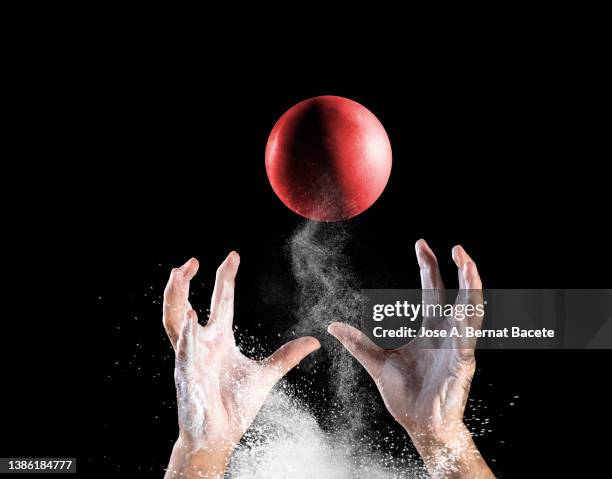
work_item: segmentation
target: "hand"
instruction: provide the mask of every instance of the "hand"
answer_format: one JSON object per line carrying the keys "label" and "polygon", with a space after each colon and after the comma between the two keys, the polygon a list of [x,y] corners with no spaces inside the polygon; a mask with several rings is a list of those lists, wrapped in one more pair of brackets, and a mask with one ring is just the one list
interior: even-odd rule
{"label": "hand", "polygon": [[[385,350],[379,347],[357,329],[343,323],[332,323],[327,330],[363,365],[375,382],[388,410],[410,435],[433,477],[494,477],[476,450],[468,430],[463,423],[463,416],[475,367],[474,344],[459,343],[455,346],[438,349],[427,349],[427,343],[419,338],[396,350]],[[415,247],[420,269],[424,303],[443,303],[444,288],[435,255],[424,240],[419,240]],[[453,258],[459,270],[460,302],[482,303],[482,285],[475,263],[460,245],[453,248]],[[424,327],[437,327],[432,324],[427,325],[428,318],[424,318]],[[456,323],[452,319],[445,324]]]}
{"label": "hand", "polygon": [[302,337],[289,342],[263,361],[255,361],[244,356],[237,348],[232,328],[233,319],[234,285],[239,263],[239,255],[233,251],[218,268],[207,326],[199,326],[196,314],[188,302],[189,282],[197,272],[198,264],[194,258],[180,268],[173,270],[164,295],[164,325],[176,352],[175,376],[180,434],[168,471],[174,473],[205,473],[204,477],[222,477],[229,455],[253,420],[274,384],[306,356],[321,346],[313,337]]}

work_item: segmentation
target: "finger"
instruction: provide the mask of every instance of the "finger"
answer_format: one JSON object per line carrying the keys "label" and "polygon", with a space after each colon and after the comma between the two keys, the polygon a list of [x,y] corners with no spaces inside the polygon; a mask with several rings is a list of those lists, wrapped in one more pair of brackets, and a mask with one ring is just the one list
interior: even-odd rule
{"label": "finger", "polygon": [[176,355],[177,360],[186,361],[193,357],[195,345],[195,337],[196,329],[198,326],[197,313],[193,310],[188,310],[184,318],[181,328],[179,337],[177,342]]}
{"label": "finger", "polygon": [[429,246],[424,239],[419,239],[415,245],[415,251],[420,269],[421,279],[421,285],[422,289],[443,289],[444,285],[442,279],[439,269],[437,258]]}
{"label": "finger", "polygon": [[[452,250],[452,256],[455,263],[458,268],[460,289],[482,289],[482,284],[474,261],[461,245],[456,245]],[[472,266],[466,267],[470,262]]]}
{"label": "finger", "polygon": [[338,340],[360,363],[366,370],[374,380],[377,380],[382,370],[384,363],[384,350],[375,344],[365,335],[357,329],[344,323],[334,322],[329,325],[328,332]]}
{"label": "finger", "polygon": [[[461,331],[465,331],[467,326],[477,330],[481,329],[484,317],[484,305],[482,285],[475,263],[468,261],[463,266],[460,273],[463,278],[465,288],[459,291],[457,300],[457,304],[463,304],[472,306],[472,313],[466,316],[463,321],[457,322]],[[474,337],[461,339],[457,345],[458,351],[464,360],[473,360],[477,339]]]}
{"label": "finger", "polygon": [[455,263],[457,267],[461,267],[468,261],[474,262],[470,256],[461,245],[455,245],[452,250],[452,256]]}
{"label": "finger", "polygon": [[212,297],[208,325],[216,324],[231,329],[233,317],[235,282],[235,278],[239,267],[240,259],[238,253],[232,251],[218,268],[216,274],[215,284]]}
{"label": "finger", "polygon": [[312,337],[300,337],[285,344],[273,353],[273,354],[263,361],[264,365],[275,383],[291,370],[309,354],[320,348],[320,344],[318,340]]}
{"label": "finger", "polygon": [[458,269],[459,290],[463,290],[466,289],[464,277],[464,266],[467,260],[466,258],[467,254],[461,245],[457,245],[452,248],[452,257]]}
{"label": "finger", "polygon": [[192,258],[179,268],[174,268],[171,272],[169,280],[164,291],[163,310],[163,323],[168,336],[172,344],[175,349],[183,320],[188,309],[189,284],[197,272],[199,267],[198,259]]}
{"label": "finger", "polygon": [[[459,284],[460,289],[455,304],[471,305],[474,313],[466,316],[462,321],[455,321],[461,331],[465,331],[467,326],[477,329],[481,329],[484,316],[483,302],[482,283],[476,265],[469,254],[465,250],[462,246],[458,245],[453,248],[452,254],[454,261],[458,268]],[[476,346],[476,338],[468,339],[458,341],[457,348],[462,357],[467,360],[472,360],[474,356],[474,350]]]}
{"label": "finger", "polygon": [[475,309],[480,309],[483,313],[483,314],[478,314],[468,318],[468,324],[473,327],[480,329],[482,325],[484,314],[484,301],[482,288],[482,284],[476,265],[472,261],[468,261],[463,268],[463,274],[464,280],[468,294],[466,303],[474,306]]}
{"label": "finger", "polygon": [[[422,302],[427,312],[431,309],[426,307],[429,304],[443,304],[445,297],[444,285],[442,279],[439,269],[437,258],[429,246],[424,239],[419,239],[415,245],[415,250],[420,270],[422,294]],[[423,319],[424,323],[435,318],[424,315]],[[429,327],[426,323],[424,327]]]}
{"label": "finger", "polygon": [[470,260],[465,263],[463,276],[466,289],[473,290],[482,290],[482,283],[476,264]]}
{"label": "finger", "polygon": [[475,263],[462,246],[456,245],[452,251],[453,259],[458,268],[458,273],[460,290],[457,297],[456,304],[471,304],[475,305],[482,304],[482,283]]}
{"label": "finger", "polygon": [[465,280],[464,267],[467,262],[473,262],[472,258],[468,255],[464,248],[460,245],[455,245],[452,250],[452,257],[458,269],[459,289],[468,289]]}

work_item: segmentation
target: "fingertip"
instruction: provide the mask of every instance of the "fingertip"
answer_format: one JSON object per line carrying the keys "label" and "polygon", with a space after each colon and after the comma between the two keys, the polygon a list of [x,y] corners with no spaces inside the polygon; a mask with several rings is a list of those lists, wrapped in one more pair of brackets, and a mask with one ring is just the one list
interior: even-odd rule
{"label": "fingertip", "polygon": [[240,260],[240,258],[237,252],[231,251],[219,266],[217,270],[217,278],[233,279],[236,276]]}
{"label": "fingertip", "polygon": [[236,251],[232,250],[228,255],[227,258],[230,262],[237,265],[240,261],[240,256]]}
{"label": "fingertip", "polygon": [[334,337],[341,342],[347,338],[352,337],[354,332],[352,327],[347,324],[340,322],[332,322],[328,327],[328,333]]}
{"label": "fingertip", "polygon": [[302,338],[302,339],[306,344],[311,351],[318,350],[321,346],[319,340],[315,338],[310,336],[307,336]]}
{"label": "fingertip", "polygon": [[463,263],[463,251],[464,251],[462,246],[458,244],[458,245],[453,246],[452,251],[451,249],[452,257],[452,258],[455,263],[457,267],[461,267]]}
{"label": "fingertip", "polygon": [[418,264],[421,270],[427,270],[434,274],[438,274],[438,262],[437,258],[435,254],[429,245],[423,240],[419,240],[415,245],[416,255]]}
{"label": "fingertip", "polygon": [[186,261],[181,267],[181,269],[183,269],[190,266],[196,265],[198,264],[198,260],[194,257],[192,257]]}
{"label": "fingertip", "polygon": [[415,252],[418,264],[420,268],[422,268],[424,263],[423,256],[423,250],[426,244],[426,243],[424,239],[420,239],[415,242]]}
{"label": "fingertip", "polygon": [[329,324],[327,328],[327,332],[333,336],[337,336],[336,335],[339,331],[340,325],[341,324],[337,322],[333,322]]}
{"label": "fingertip", "polygon": [[189,281],[194,277],[197,272],[199,268],[199,262],[195,257],[191,257],[183,266],[179,267],[185,279]]}
{"label": "fingertip", "polygon": [[223,263],[222,262],[221,268],[232,275],[235,275],[239,266],[240,262],[240,258],[239,254],[235,251],[231,251],[227,256]]}

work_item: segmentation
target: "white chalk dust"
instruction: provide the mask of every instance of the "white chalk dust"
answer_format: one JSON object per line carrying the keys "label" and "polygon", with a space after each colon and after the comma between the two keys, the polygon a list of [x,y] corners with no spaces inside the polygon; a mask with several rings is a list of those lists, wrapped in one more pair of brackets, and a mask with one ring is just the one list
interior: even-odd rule
{"label": "white chalk dust", "polygon": [[362,449],[352,438],[350,431],[339,431],[325,432],[320,426],[314,414],[291,393],[281,385],[272,392],[256,419],[254,423],[233,455],[229,470],[229,477],[237,479],[323,479],[333,478],[341,479],[358,478],[381,479],[418,478],[427,477],[418,464],[412,467],[405,464],[398,464],[393,455]]}

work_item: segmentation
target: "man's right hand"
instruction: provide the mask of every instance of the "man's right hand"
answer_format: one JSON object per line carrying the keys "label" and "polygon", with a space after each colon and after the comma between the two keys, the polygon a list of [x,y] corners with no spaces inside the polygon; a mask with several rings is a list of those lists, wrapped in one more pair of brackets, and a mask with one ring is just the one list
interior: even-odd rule
{"label": "man's right hand", "polygon": [[[478,452],[462,420],[475,368],[474,345],[433,349],[425,349],[418,338],[397,350],[383,350],[357,329],[342,323],[332,323],[328,329],[363,366],[374,380],[388,410],[409,434],[433,477],[489,478],[494,476]],[[460,245],[453,248],[453,258],[458,270],[461,293],[459,299],[475,305],[482,302],[482,285],[475,263]],[[417,258],[421,273],[422,290],[428,290],[427,300],[441,302],[444,296],[444,288],[436,257],[424,240],[420,240],[415,245]]]}

